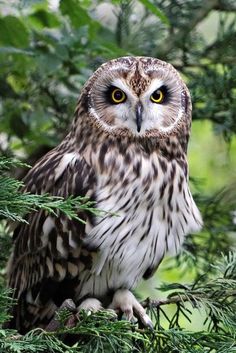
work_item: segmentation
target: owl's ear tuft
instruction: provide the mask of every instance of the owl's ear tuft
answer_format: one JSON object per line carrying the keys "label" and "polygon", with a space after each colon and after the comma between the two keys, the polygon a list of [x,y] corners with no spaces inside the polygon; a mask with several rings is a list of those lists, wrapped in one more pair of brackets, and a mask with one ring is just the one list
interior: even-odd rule
{"label": "owl's ear tuft", "polygon": [[183,89],[181,93],[181,104],[184,111],[186,113],[188,112],[189,102],[189,98],[185,89]]}

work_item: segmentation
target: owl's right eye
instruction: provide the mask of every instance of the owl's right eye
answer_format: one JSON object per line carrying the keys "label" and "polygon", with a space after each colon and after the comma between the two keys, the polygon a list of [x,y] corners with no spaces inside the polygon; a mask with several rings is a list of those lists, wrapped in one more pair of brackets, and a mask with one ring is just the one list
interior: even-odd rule
{"label": "owl's right eye", "polygon": [[118,88],[114,88],[111,92],[111,97],[110,95],[112,103],[117,104],[123,103],[126,99],[126,95],[122,90]]}

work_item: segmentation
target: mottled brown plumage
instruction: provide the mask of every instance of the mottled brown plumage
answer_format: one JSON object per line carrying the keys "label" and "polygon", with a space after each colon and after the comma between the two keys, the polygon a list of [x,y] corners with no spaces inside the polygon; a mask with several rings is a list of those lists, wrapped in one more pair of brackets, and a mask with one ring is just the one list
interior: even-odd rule
{"label": "mottled brown plumage", "polygon": [[[14,247],[8,268],[9,286],[15,289],[15,297],[19,299],[11,325],[24,332],[33,327],[45,327],[53,316],[55,311],[65,299],[72,298],[76,305],[82,305],[85,298],[96,298],[106,307],[121,308],[130,318],[134,312],[146,320],[145,313],[128,290],[133,289],[142,278],[150,278],[167,252],[177,253],[187,233],[200,230],[202,220],[188,187],[188,167],[186,157],[191,121],[191,99],[187,88],[177,72],[171,65],[157,59],[141,57],[126,57],[113,60],[101,66],[87,82],[81,93],[71,130],[62,143],[42,158],[32,169],[25,178],[25,190],[36,193],[48,193],[64,197],[73,196],[87,196],[96,201],[97,207],[106,211],[116,212],[118,216],[107,214],[102,217],[93,217],[85,212],[79,215],[86,221],[86,225],[61,215],[57,218],[42,211],[32,213],[27,217],[28,224],[19,224],[14,232]],[[157,103],[151,98],[153,93]]]}

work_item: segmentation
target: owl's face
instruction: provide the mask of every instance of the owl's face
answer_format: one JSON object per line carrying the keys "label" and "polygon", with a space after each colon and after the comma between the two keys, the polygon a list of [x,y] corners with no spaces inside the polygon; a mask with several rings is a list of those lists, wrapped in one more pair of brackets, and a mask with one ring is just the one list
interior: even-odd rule
{"label": "owl's face", "polygon": [[180,128],[182,124],[186,124],[186,120],[190,120],[191,114],[191,104],[188,90],[177,72],[171,65],[157,59],[141,57],[124,57],[109,62],[101,66],[94,74],[86,85],[88,97],[88,107],[90,115],[100,127],[116,135],[132,135],[137,137],[167,135]]}

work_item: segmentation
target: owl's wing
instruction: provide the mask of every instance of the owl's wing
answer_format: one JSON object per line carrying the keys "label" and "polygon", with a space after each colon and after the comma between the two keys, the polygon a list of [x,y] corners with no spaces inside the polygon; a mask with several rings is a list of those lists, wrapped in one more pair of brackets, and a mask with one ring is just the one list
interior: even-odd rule
{"label": "owl's wing", "polygon": [[[19,298],[24,293],[26,293],[33,289],[28,296],[36,297],[44,286],[44,294],[50,295],[50,286],[54,286],[53,290],[56,290],[55,283],[75,278],[79,270],[77,265],[80,252],[81,237],[84,235],[85,225],[79,221],[71,220],[66,216],[61,214],[57,217],[43,210],[29,214],[27,218],[28,224],[24,223],[19,224],[14,231],[13,237],[14,241],[14,249],[8,267],[9,286],[15,289],[15,297]],[[76,196],[92,195],[96,180],[94,171],[78,153],[59,146],[43,157],[31,170],[27,175],[24,180],[26,187],[25,191],[40,194],[46,192],[53,195],[67,197],[71,195]],[[87,222],[92,216],[85,212],[78,215]],[[60,292],[56,294],[60,297]]]}

